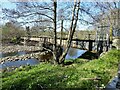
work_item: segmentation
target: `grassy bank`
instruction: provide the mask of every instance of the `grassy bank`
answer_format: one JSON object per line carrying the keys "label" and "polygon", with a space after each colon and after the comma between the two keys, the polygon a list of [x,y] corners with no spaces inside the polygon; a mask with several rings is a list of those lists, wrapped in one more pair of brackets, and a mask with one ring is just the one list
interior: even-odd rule
{"label": "grassy bank", "polygon": [[2,89],[5,90],[38,90],[41,88],[54,88],[58,90],[60,88],[85,88],[88,90],[93,90],[95,89],[94,86],[96,82],[90,78],[100,77],[101,79],[102,80],[97,83],[101,86],[102,84],[105,85],[109,82],[110,79],[114,77],[117,73],[118,63],[119,58],[120,60],[120,50],[112,50],[100,58],[89,62],[83,59],[76,59],[73,64],[62,67],[57,65],[52,65],[48,63],[42,63],[38,65],[34,66],[27,66],[23,68],[16,69],[15,71],[11,72],[8,73],[8,72],[2,74]]}

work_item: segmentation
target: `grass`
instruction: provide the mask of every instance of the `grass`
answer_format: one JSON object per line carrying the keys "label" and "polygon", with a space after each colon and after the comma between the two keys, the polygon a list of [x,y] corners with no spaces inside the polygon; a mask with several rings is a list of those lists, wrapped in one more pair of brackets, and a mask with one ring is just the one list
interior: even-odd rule
{"label": "grass", "polygon": [[63,67],[59,65],[52,65],[49,63],[42,63],[38,65],[34,66],[27,66],[23,68],[16,69],[15,71],[11,72],[4,72],[2,75],[2,90],[38,90],[41,88],[47,88],[54,90],[62,88],[86,88],[86,90],[95,90],[95,86],[96,82],[90,78],[100,77],[102,79],[98,82],[99,86],[106,85],[110,80],[112,78],[117,74],[118,62],[118,61],[120,58],[120,50],[112,50],[100,58],[89,62],[83,59],[78,59],[74,60],[74,63],[70,65],[67,65]]}

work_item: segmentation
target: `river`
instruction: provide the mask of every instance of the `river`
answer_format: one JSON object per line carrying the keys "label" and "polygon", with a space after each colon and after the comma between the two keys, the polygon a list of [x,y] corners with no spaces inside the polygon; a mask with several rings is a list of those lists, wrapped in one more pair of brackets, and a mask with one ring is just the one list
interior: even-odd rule
{"label": "river", "polygon": [[[35,65],[41,63],[36,59],[27,59],[29,60],[25,60],[11,61],[12,62],[8,61],[3,64],[0,64],[0,68],[14,67],[18,67],[24,65]],[[70,48],[65,58],[66,60],[75,59],[79,57],[86,52],[86,50],[82,50],[74,48]],[[13,56],[18,55],[18,56],[27,54],[29,52],[21,51],[19,52],[5,53],[6,54],[0,53],[0,58],[3,58],[9,56]]]}

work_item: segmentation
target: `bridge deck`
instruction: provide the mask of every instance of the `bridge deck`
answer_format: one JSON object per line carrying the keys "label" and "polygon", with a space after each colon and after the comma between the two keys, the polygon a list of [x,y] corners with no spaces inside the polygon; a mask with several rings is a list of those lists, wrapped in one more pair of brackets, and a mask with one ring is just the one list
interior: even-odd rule
{"label": "bridge deck", "polygon": [[[89,40],[77,39],[72,39],[72,41],[77,41],[88,42],[92,42],[101,41],[106,42],[108,40]],[[40,41],[41,39],[45,40],[43,39],[54,39],[50,37],[37,37],[33,36],[35,37],[30,37],[30,40]],[[22,39],[29,39],[26,37],[22,37]],[[67,40],[67,38],[62,38],[62,40]],[[59,38],[58,38],[56,39],[61,39]],[[112,43],[112,41],[109,42]]]}

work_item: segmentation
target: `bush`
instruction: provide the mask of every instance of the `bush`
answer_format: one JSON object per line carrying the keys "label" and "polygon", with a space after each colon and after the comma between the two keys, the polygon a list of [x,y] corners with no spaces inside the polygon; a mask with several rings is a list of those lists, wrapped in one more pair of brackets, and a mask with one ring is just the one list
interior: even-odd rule
{"label": "bush", "polygon": [[20,43],[21,39],[20,37],[14,37],[11,39],[11,43],[18,44]]}

